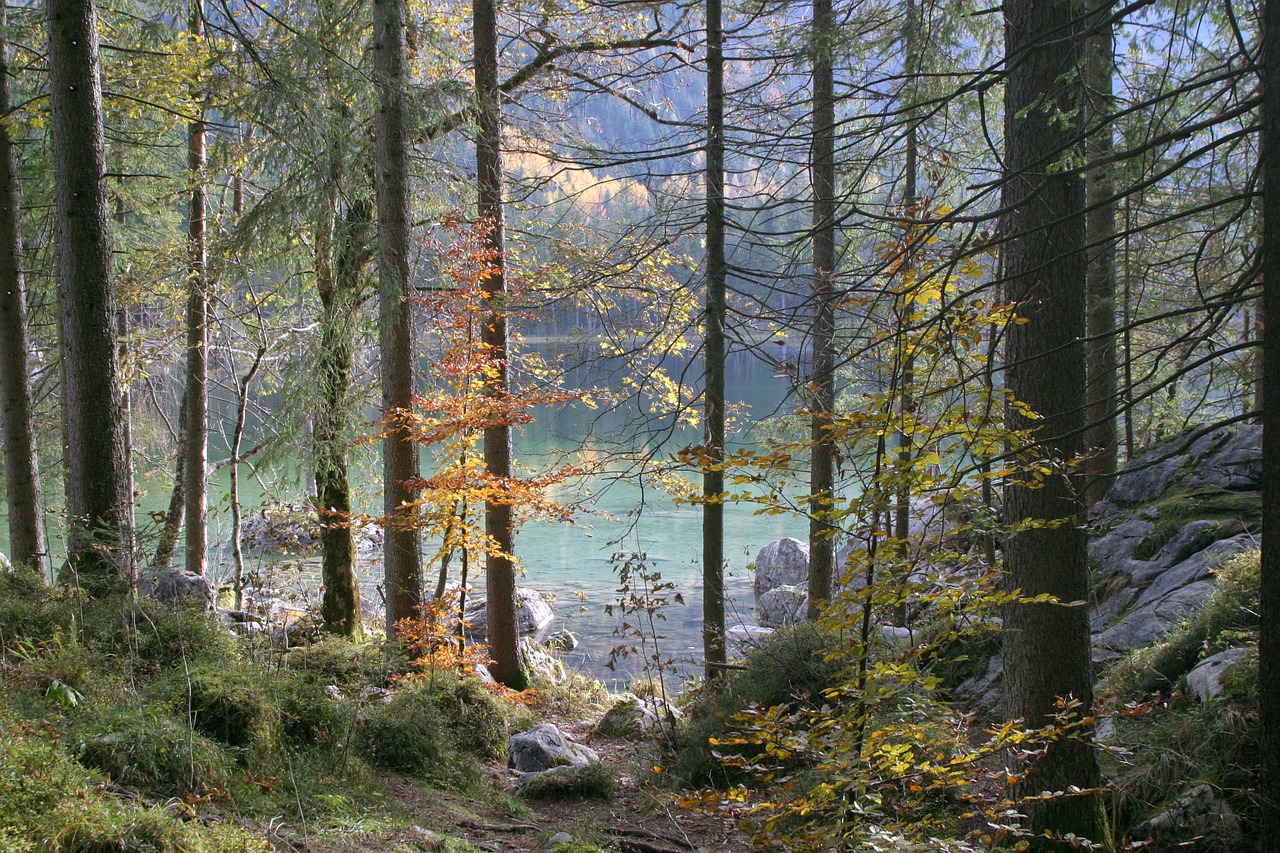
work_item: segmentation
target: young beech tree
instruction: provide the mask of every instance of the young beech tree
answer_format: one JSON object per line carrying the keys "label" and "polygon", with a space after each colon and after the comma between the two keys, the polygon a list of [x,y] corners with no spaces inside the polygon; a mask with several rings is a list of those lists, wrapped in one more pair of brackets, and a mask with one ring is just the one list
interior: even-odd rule
{"label": "young beech tree", "polygon": [[47,7],[49,46],[50,104],[55,193],[54,203],[58,302],[68,523],[67,551],[72,580],[96,590],[134,581],[132,479],[123,383],[118,363],[116,301],[112,278],[111,240],[106,178],[96,11],[92,0],[51,0]]}
{"label": "young beech tree", "polygon": [[[1087,714],[1093,702],[1089,621],[1083,604],[1089,599],[1081,486],[1071,469],[1084,451],[1085,369],[1083,346],[1085,319],[1084,182],[1078,174],[1060,167],[1078,143],[1076,119],[1083,98],[1080,71],[1086,63],[1081,29],[1086,5],[1078,0],[1007,0],[1004,6],[1006,25],[1005,167],[1003,193],[1004,285],[1019,319],[1006,330],[1006,386],[1016,402],[1006,411],[1006,427],[1026,431],[1028,463],[1005,482],[1004,519],[1010,530],[1004,549],[1007,584],[1025,597],[1004,607],[1004,651],[1007,712],[1034,727],[1049,722],[1065,699],[1078,702]],[[1032,846],[1045,846],[1047,834],[1073,834],[1103,844],[1110,838],[1103,803],[1095,792],[1102,781],[1093,745],[1088,738],[1070,737],[1050,744],[1025,783],[1029,791],[1081,791],[1028,806],[1029,828],[1037,834]],[[1053,602],[1028,600],[1048,595]]]}

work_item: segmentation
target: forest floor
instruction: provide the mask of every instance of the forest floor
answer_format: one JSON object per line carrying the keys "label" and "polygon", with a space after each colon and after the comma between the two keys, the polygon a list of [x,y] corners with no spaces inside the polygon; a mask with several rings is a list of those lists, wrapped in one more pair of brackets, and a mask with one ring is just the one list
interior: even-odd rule
{"label": "forest floor", "polygon": [[[456,836],[489,853],[522,853],[547,849],[547,841],[557,833],[566,832],[576,841],[623,853],[677,853],[695,851],[734,853],[750,849],[744,837],[729,822],[677,806],[670,791],[658,791],[636,778],[637,742],[594,734],[594,723],[559,724],[568,738],[592,747],[606,764],[615,770],[618,786],[614,799],[526,800],[527,814],[515,817],[483,804],[443,801],[438,793],[408,783],[396,789],[407,814],[421,814],[424,826]],[[503,765],[495,765],[491,770],[497,781],[509,787],[514,780]],[[470,808],[470,815],[458,811],[458,807]]]}

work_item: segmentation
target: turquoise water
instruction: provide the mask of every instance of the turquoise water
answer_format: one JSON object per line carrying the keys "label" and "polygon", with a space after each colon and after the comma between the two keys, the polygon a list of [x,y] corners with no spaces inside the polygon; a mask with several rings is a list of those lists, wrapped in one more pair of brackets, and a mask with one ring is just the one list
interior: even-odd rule
{"label": "turquoise water", "polygon": [[[697,506],[679,505],[661,490],[605,473],[557,487],[557,497],[567,503],[580,503],[583,508],[575,524],[529,524],[519,531],[515,546],[526,573],[519,583],[555,597],[558,627],[572,631],[582,644],[569,661],[609,682],[624,682],[641,670],[638,660],[623,660],[618,675],[604,668],[611,650],[625,639],[615,635],[621,617],[605,612],[619,597],[614,554],[644,553],[651,569],[676,586],[667,596],[681,595],[686,603],[663,607],[664,620],[656,621],[663,658],[674,658],[679,670],[700,670],[701,628],[701,511]],[[586,441],[597,453],[631,421],[642,422],[638,414],[619,411],[601,413],[580,408],[534,411],[536,421],[516,436],[517,463],[542,470]],[[746,568],[762,546],[783,536],[805,537],[807,522],[788,515],[757,515],[753,504],[728,504],[725,513],[729,625],[754,622],[751,580]],[[787,397],[788,383],[744,353],[730,361],[728,398],[744,404],[742,423],[772,414]],[[259,469],[257,478],[241,470],[241,501],[246,515],[270,496],[305,505],[298,466],[288,464]],[[267,584],[289,588],[305,600],[318,599],[318,560],[280,560],[246,552],[246,568],[261,575]],[[210,484],[212,572],[222,580],[230,576],[228,486],[230,473],[225,468],[214,475]],[[377,459],[368,453],[355,473],[357,509],[376,514],[380,502],[376,481]],[[644,439],[660,458],[701,439],[698,432],[680,432]],[[140,481],[143,493],[140,518],[167,505],[168,487],[158,475],[154,482]],[[377,598],[382,569],[378,556],[361,555],[360,578],[366,597]],[[483,589],[483,577],[473,571],[472,588]],[[750,444],[750,433],[739,432],[738,441]],[[0,529],[0,551],[5,547],[6,531]]]}

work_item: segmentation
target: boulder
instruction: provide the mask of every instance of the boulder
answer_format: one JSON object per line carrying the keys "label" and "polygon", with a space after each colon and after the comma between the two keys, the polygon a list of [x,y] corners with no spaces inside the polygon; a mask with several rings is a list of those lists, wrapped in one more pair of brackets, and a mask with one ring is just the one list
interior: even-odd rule
{"label": "boulder", "polygon": [[138,578],[138,593],[150,597],[162,603],[174,606],[196,606],[205,611],[214,612],[216,602],[216,589],[207,577],[183,570],[155,573],[146,573]]}
{"label": "boulder", "polygon": [[[528,637],[540,643],[550,631],[555,615],[551,602],[542,593],[526,588],[518,588],[516,592],[517,630],[520,637]],[[487,637],[487,613],[486,600],[482,598],[469,598],[465,611],[466,618],[469,623],[468,632],[472,639],[483,642]]]}
{"label": "boulder", "polygon": [[596,730],[597,735],[637,739],[659,730],[668,721],[674,726],[674,721],[680,717],[678,710],[657,698],[645,700],[632,694],[625,694],[606,713],[597,725]]}
{"label": "boulder", "polygon": [[1131,841],[1144,842],[1143,849],[1151,851],[1189,851],[1193,853],[1225,853],[1242,849],[1244,840],[1238,819],[1227,802],[1217,795],[1209,785],[1201,784],[1190,789],[1159,814],[1135,826],[1129,834]]}
{"label": "boulder", "polygon": [[766,591],[759,595],[757,601],[757,615],[761,625],[772,628],[784,627],[803,621],[806,616],[808,604],[807,587],[784,585]]}
{"label": "boulder", "polygon": [[1094,638],[1095,644],[1111,651],[1124,652],[1151,645],[1203,606],[1213,588],[1213,581],[1205,579],[1174,590],[1157,601],[1140,606],[1123,616],[1119,622],[1104,630]]}
{"label": "boulder", "polygon": [[775,632],[774,628],[757,625],[736,625],[728,629],[726,637],[730,652],[735,655],[744,655],[750,651],[760,647],[764,640]]}
{"label": "boulder", "polygon": [[2,552],[0,552],[0,572],[9,573],[13,571],[13,565],[9,558]]}
{"label": "boulder", "polygon": [[766,592],[782,586],[800,587],[808,584],[809,549],[806,543],[794,538],[785,538],[765,545],[759,552],[756,559],[755,568],[754,586],[757,597]]}
{"label": "boulder", "polygon": [[1186,676],[1187,692],[1203,703],[1223,696],[1225,691],[1222,682],[1222,675],[1231,667],[1249,658],[1252,652],[1244,648],[1231,648],[1206,658],[1198,663]]}
{"label": "boulder", "polygon": [[556,767],[585,765],[600,761],[597,753],[588,747],[569,741],[554,724],[544,723],[524,732],[511,736],[508,745],[508,767],[522,773],[536,773]]}

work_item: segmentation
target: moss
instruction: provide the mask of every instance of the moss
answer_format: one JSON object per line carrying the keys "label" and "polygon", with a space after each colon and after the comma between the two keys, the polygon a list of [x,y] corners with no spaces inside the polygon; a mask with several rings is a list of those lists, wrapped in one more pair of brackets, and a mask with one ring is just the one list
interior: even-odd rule
{"label": "moss", "polygon": [[1218,572],[1218,580],[1206,604],[1189,619],[1171,630],[1156,644],[1133,652],[1112,667],[1104,679],[1104,688],[1124,699],[1132,699],[1148,693],[1170,689],[1202,658],[1234,645],[1247,645],[1258,623],[1259,603],[1259,552],[1241,553],[1227,560]]}
{"label": "moss", "polygon": [[278,710],[269,693],[269,680],[264,673],[254,673],[247,668],[235,667],[216,668],[205,666],[191,671],[186,678],[178,677],[171,687],[174,705],[179,712],[189,714],[191,723],[196,730],[229,746],[238,747],[270,743],[278,726]]}
{"label": "moss", "polygon": [[233,762],[231,756],[215,742],[171,718],[158,714],[155,710],[131,706],[100,709],[91,705],[87,711],[78,715],[71,728],[70,737],[74,752],[83,764],[108,774],[115,783],[167,796],[224,789],[228,782]]}
{"label": "moss", "polygon": [[612,772],[605,764],[593,762],[588,764],[559,767],[535,774],[521,786],[520,794],[529,799],[551,800],[568,799],[598,799],[610,802],[616,794],[617,784]]}

